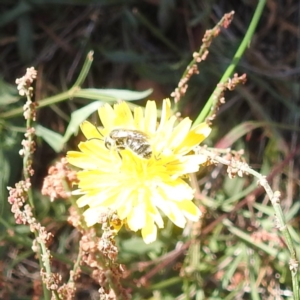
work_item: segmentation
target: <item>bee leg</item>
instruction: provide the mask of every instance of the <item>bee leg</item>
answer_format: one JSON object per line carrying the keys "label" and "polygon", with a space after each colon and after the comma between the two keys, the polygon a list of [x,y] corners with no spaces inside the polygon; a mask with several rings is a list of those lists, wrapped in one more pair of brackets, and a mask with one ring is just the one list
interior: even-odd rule
{"label": "bee leg", "polygon": [[118,154],[118,155],[122,161],[122,156],[119,150],[123,150],[126,148],[122,145],[115,145],[114,149]]}

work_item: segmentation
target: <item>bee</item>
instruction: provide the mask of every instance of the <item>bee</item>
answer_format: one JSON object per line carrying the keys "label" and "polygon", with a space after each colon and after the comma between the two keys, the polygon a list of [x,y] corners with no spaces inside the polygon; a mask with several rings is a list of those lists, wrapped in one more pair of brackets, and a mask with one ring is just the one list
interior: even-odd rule
{"label": "bee", "polygon": [[130,149],[134,153],[139,156],[145,159],[150,159],[152,155],[152,149],[150,144],[149,137],[143,132],[138,130],[119,128],[112,130],[104,139],[104,144],[107,149],[119,150]]}

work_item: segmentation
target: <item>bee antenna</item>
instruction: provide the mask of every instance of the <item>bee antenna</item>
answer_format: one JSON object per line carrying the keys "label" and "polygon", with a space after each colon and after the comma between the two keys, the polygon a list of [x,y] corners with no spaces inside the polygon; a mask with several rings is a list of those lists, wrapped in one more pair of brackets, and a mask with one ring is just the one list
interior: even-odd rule
{"label": "bee antenna", "polygon": [[104,138],[103,134],[102,134],[99,129],[95,124],[95,127],[99,134]]}
{"label": "bee antenna", "polygon": [[103,135],[100,131],[96,125],[94,125],[97,131],[103,138],[103,139],[98,138],[94,137],[96,138],[92,138],[88,139],[88,141],[93,140],[99,140],[104,141],[104,136]]}

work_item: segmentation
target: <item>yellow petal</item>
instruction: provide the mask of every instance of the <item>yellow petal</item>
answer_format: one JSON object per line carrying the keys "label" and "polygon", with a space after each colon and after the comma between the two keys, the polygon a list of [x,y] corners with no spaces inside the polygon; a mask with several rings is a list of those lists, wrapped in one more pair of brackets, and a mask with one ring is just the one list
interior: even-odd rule
{"label": "yellow petal", "polygon": [[118,216],[121,220],[125,220],[127,218],[131,211],[132,207],[129,205],[124,205],[120,206],[117,210],[117,214]]}
{"label": "yellow petal", "polygon": [[153,147],[156,153],[160,153],[166,148],[168,148],[170,137],[171,139],[173,127],[177,119],[175,116],[172,116],[164,125],[164,126],[159,129],[156,134],[153,140],[154,140],[154,144]]}
{"label": "yellow petal", "polygon": [[133,128],[134,126],[134,122],[133,118],[132,113],[126,102],[123,101],[118,104],[116,104],[114,105],[114,109],[116,116],[115,120],[114,121],[114,125],[115,127],[126,128]]}
{"label": "yellow petal", "polygon": [[78,172],[78,178],[80,181],[79,185],[81,189],[89,190],[97,188],[115,188],[120,186],[119,182],[118,184],[118,179],[121,181],[122,177],[118,178],[118,174],[105,172],[105,173],[99,170],[90,170],[88,171],[84,171]]}
{"label": "yellow petal", "polygon": [[186,136],[189,132],[192,122],[189,118],[185,118],[175,127],[172,133],[172,135],[169,141],[168,142],[168,147],[173,148],[175,148],[182,143]]}
{"label": "yellow petal", "polygon": [[155,214],[152,214],[152,217],[154,221],[159,228],[164,228],[164,223],[162,218],[161,215],[157,209],[155,209]]}
{"label": "yellow petal", "polygon": [[146,215],[145,210],[145,206],[143,203],[135,207],[133,207],[131,212],[128,216],[127,218],[127,222],[128,226],[131,230],[136,231],[143,228],[145,226],[146,222]]}
{"label": "yellow petal", "polygon": [[191,201],[186,200],[178,203],[177,204],[180,210],[182,211],[186,218],[187,218],[190,220],[195,222],[199,220],[199,219],[202,214],[198,207]]}
{"label": "yellow petal", "polygon": [[114,126],[114,122],[116,117],[116,114],[114,110],[109,104],[104,104],[106,105],[101,106],[98,110],[99,117],[103,125],[107,130],[111,130]]}
{"label": "yellow petal", "polygon": [[86,142],[82,142],[79,144],[79,148],[84,154],[89,155],[91,160],[97,159],[110,163],[112,162],[112,160],[109,154],[112,152],[105,147],[103,142],[99,140],[91,140]]}
{"label": "yellow petal", "polygon": [[77,204],[79,207],[83,207],[87,205],[91,208],[89,209],[95,209],[101,207],[109,206],[109,207],[113,208],[115,207],[114,198],[116,194],[114,194],[112,190],[106,189],[104,190],[96,190],[94,194],[92,190],[86,195],[81,197],[77,200]]}
{"label": "yellow petal", "polygon": [[[126,189],[123,189],[120,193],[119,191],[118,195],[115,200],[116,204],[117,207],[121,209],[124,207],[131,207],[132,200],[133,188],[132,186],[128,185]],[[123,219],[128,216],[126,215],[125,217],[119,219]]]}
{"label": "yellow petal", "polygon": [[76,204],[77,202],[78,207],[83,207],[87,205],[88,205],[91,200],[90,196],[86,195],[83,196],[77,199]]}
{"label": "yellow petal", "polygon": [[170,209],[169,213],[167,215],[168,218],[177,226],[181,228],[185,228],[184,227],[186,223],[186,220],[182,212],[179,208],[178,206],[178,202],[173,202],[169,201],[168,204],[168,205]]}
{"label": "yellow petal", "polygon": [[144,132],[145,130],[144,124],[144,120],[143,111],[141,107],[135,107],[134,110],[134,124],[136,128],[137,129]]}
{"label": "yellow petal", "polygon": [[168,197],[174,201],[181,201],[185,199],[193,199],[193,197],[194,193],[192,188],[185,182],[182,179],[178,178],[178,179],[171,181],[167,182],[161,182],[157,184],[160,189],[161,187],[162,192]]}
{"label": "yellow petal", "polygon": [[[84,154],[84,153],[73,151],[69,151],[67,154],[67,161],[74,166],[84,169],[95,169],[97,168],[97,164],[91,158],[88,154]],[[101,164],[102,166],[102,163]]]}
{"label": "yellow petal", "polygon": [[101,209],[95,210],[97,209],[87,209],[83,214],[84,217],[86,222],[87,226],[91,227],[92,226],[99,222],[101,214],[106,210]]}
{"label": "yellow petal", "polygon": [[154,223],[150,216],[147,215],[146,224],[142,229],[141,233],[144,241],[147,244],[151,243],[155,241],[157,237],[157,228]]}
{"label": "yellow petal", "polygon": [[183,155],[186,153],[190,152],[194,147],[198,145],[210,134],[211,130],[211,128],[205,123],[201,123],[190,131],[186,136],[184,140],[174,149],[174,152]]}
{"label": "yellow petal", "polygon": [[173,163],[167,165],[168,172],[175,174],[178,176],[182,176],[182,175],[196,172],[199,170],[199,166],[207,161],[207,156],[201,155],[187,155],[179,159]]}
{"label": "yellow petal", "polygon": [[165,124],[170,117],[171,111],[171,104],[170,99],[164,99],[163,102],[161,117],[160,124],[158,128],[158,132],[159,131],[165,126]]}
{"label": "yellow petal", "polygon": [[198,134],[203,136],[203,140],[210,134],[211,130],[211,127],[206,123],[204,122],[200,124],[193,128],[192,127],[192,131]]}
{"label": "yellow petal", "polygon": [[157,110],[155,101],[147,101],[146,107],[145,110],[145,125],[146,133],[153,134],[154,134],[156,130],[157,120]]}

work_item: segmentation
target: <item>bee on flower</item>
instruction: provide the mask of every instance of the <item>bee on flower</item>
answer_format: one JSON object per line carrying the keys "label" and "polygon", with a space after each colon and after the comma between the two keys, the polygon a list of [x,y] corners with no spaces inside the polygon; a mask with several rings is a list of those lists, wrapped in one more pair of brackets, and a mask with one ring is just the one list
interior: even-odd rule
{"label": "bee on flower", "polygon": [[140,131],[131,129],[122,128],[118,128],[112,130],[106,138],[105,136],[104,145],[109,149],[119,150],[123,150],[127,148],[132,150],[136,154],[143,158],[147,159],[151,157],[152,153],[151,145],[148,136],[144,133]]}
{"label": "bee on flower", "polygon": [[155,101],[148,101],[144,111],[139,107],[135,108],[133,114],[125,101],[113,106],[107,104],[99,108],[99,115],[103,128],[99,129],[86,120],[80,127],[87,140],[79,144],[79,151],[68,151],[67,158],[69,163],[81,169],[77,175],[79,181],[78,185],[81,196],[77,201],[78,207],[87,207],[84,214],[87,225],[92,226],[99,222],[100,215],[103,211],[108,209],[117,213],[118,217],[128,225],[129,229],[136,231],[140,230],[145,243],[150,243],[156,240],[157,234],[157,228],[164,228],[161,212],[165,215],[176,225],[183,228],[187,219],[197,221],[201,215],[200,211],[192,201],[194,194],[193,190],[183,178],[188,174],[198,171],[200,165],[206,161],[206,157],[192,152],[193,148],[203,141],[210,133],[211,129],[205,122],[191,129],[192,122],[189,118],[185,118],[179,122],[177,118],[171,114],[171,102],[167,98],[163,103],[160,121],[157,121],[157,110]]}

